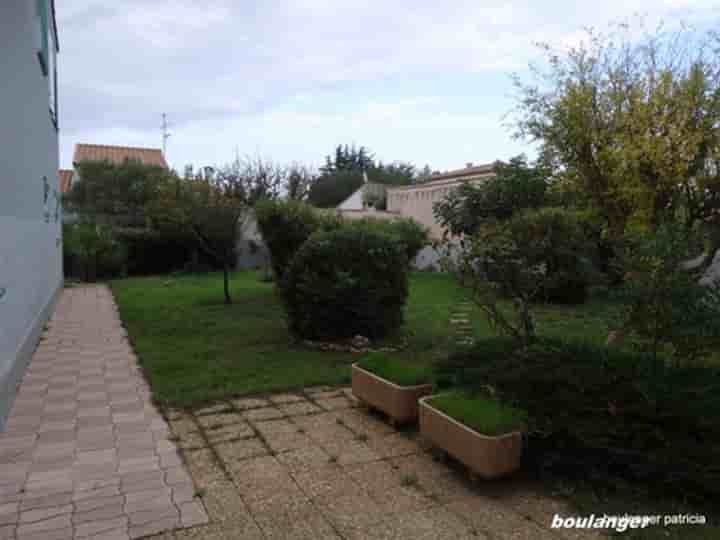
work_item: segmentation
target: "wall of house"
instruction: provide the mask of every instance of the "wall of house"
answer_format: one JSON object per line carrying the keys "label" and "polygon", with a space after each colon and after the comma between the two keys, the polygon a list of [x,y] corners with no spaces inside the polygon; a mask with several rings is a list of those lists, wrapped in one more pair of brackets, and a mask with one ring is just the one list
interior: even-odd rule
{"label": "wall of house", "polygon": [[364,206],[363,203],[363,189],[358,189],[349,197],[336,207],[340,210],[362,210]]}
{"label": "wall of house", "polygon": [[0,430],[4,424],[17,387],[53,305],[62,281],[61,211],[56,204],[55,194],[59,191],[58,164],[58,134],[50,119],[48,83],[42,72],[36,55],[38,34],[35,15],[35,0],[3,0],[0,4],[0,49],[2,53],[4,77],[0,86],[0,215]]}

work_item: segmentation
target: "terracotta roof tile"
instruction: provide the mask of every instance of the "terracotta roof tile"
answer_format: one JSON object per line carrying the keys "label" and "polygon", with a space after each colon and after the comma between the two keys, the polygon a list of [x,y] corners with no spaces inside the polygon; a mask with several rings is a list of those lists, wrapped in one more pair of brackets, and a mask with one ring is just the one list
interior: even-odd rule
{"label": "terracotta roof tile", "polygon": [[73,163],[78,163],[82,161],[102,161],[106,160],[112,163],[120,164],[127,159],[140,161],[142,164],[160,166],[167,169],[168,165],[160,149],[104,145],[86,144],[77,144],[74,151]]}
{"label": "terracotta roof tile", "polygon": [[59,187],[62,194],[66,193],[70,190],[73,172],[72,170],[59,169]]}
{"label": "terracotta roof tile", "polygon": [[394,191],[420,189],[445,185],[454,185],[465,180],[473,180],[488,177],[494,175],[495,163],[490,163],[462,168],[431,176],[429,180],[425,182],[403,186],[398,186],[388,187],[388,190]]}

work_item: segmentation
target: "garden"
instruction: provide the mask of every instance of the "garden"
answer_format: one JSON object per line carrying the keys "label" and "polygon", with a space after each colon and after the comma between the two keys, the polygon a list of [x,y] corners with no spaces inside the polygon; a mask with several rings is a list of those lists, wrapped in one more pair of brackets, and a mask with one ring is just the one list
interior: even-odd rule
{"label": "garden", "polygon": [[[478,185],[466,183],[435,204],[435,218],[445,228],[443,273],[413,272],[412,259],[430,241],[424,228],[411,221],[346,220],[299,200],[281,196],[253,198],[227,177],[199,178],[158,187],[160,194],[142,212],[158,231],[175,230],[187,236],[218,273],[181,272],[111,281],[123,320],[157,398],[164,405],[191,407],[220,399],[310,386],[352,384],[355,395],[396,425],[419,423],[419,433],[443,456],[461,462],[474,477],[493,480],[523,470],[570,496],[580,508],[627,513],[700,512],[710,516],[712,527],[635,530],[636,537],[716,538],[720,475],[720,285],[703,277],[720,245],[720,77],[709,47],[686,57],[656,35],[633,41],[621,32],[613,39],[596,36],[586,48],[559,55],[549,51],[548,70],[537,83],[517,83],[522,96],[517,131],[541,144],[535,163],[522,156],[495,165],[495,176]],[[232,272],[237,219],[251,207],[270,254],[269,271]],[[113,244],[91,224],[85,244]],[[83,228],[76,227],[78,245],[83,245]]]}

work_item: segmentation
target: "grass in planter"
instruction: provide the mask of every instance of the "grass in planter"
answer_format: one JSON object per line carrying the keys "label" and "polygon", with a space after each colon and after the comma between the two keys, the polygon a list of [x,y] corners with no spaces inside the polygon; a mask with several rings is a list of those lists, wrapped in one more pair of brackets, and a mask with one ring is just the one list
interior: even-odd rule
{"label": "grass in planter", "polygon": [[454,391],[434,397],[430,401],[430,405],[481,434],[491,436],[496,436],[511,432],[523,426],[527,419],[527,413],[520,409],[503,404],[494,399],[479,395],[472,395],[459,391]]}
{"label": "grass in planter", "polygon": [[401,386],[412,386],[429,383],[431,379],[431,370],[429,364],[419,364],[413,363],[407,360],[394,358],[384,353],[370,353],[358,362],[358,366],[384,379]]}

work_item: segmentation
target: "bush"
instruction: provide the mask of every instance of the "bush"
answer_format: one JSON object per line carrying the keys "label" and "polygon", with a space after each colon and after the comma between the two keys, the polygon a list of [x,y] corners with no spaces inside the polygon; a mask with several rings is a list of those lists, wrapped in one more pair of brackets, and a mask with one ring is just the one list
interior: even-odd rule
{"label": "bush", "polygon": [[661,489],[692,498],[720,496],[720,466],[715,458],[720,452],[720,369],[675,367],[652,355],[584,344],[542,339],[523,349],[506,338],[480,342],[476,348],[460,350],[437,367],[438,381],[472,391],[487,391],[489,386],[505,402],[517,403],[529,412],[530,457],[537,470],[613,485],[620,479],[632,481],[638,486],[650,486],[659,494]]}
{"label": "bush", "polygon": [[270,253],[271,265],[275,275],[278,279],[282,278],[294,255],[308,238],[315,232],[323,230],[330,230],[340,227],[341,219],[332,213],[323,213],[302,202],[290,200],[285,201],[271,200],[266,200],[257,204],[255,210],[258,227]]}
{"label": "bush", "polygon": [[403,309],[408,293],[407,264],[402,246],[387,236],[367,227],[354,226],[315,234],[305,242],[294,257],[281,282],[281,291],[291,333],[298,338],[327,340],[347,338],[360,335],[373,339],[382,338],[398,330],[403,323]]}
{"label": "bush", "polygon": [[389,220],[370,218],[364,218],[360,220],[346,222],[345,226],[369,229],[388,236],[401,246],[406,256],[408,263],[412,263],[419,251],[429,243],[429,236],[426,228],[412,219],[406,218]]}
{"label": "bush", "polygon": [[124,276],[126,272],[127,253],[124,244],[118,240],[111,227],[90,222],[83,222],[74,224],[64,224],[63,229],[63,252],[64,260],[71,271],[69,273],[74,274],[82,280],[92,282],[99,278],[114,278]]}
{"label": "bush", "polygon": [[167,230],[133,229],[128,228],[116,230],[116,236],[127,248],[127,271],[129,275],[141,275],[164,274],[182,270],[194,270],[199,268],[214,269],[218,268],[210,259],[198,250],[195,239],[191,235],[180,230]]}
{"label": "bush", "polygon": [[714,284],[700,285],[695,274],[682,266],[692,255],[691,250],[692,240],[681,226],[663,225],[655,232],[641,235],[631,241],[631,247],[625,257],[623,266],[627,273],[625,285],[619,295],[625,306],[623,329],[632,331],[645,340],[647,348],[655,355],[661,350],[669,352],[675,360],[683,362],[695,362],[717,350],[720,345],[720,286]]}
{"label": "bush", "polygon": [[573,212],[557,208],[545,208],[521,213],[509,220],[514,237],[523,245],[530,246],[529,256],[531,264],[542,264],[545,268],[545,276],[535,298],[545,302],[565,304],[580,304],[586,301],[590,280],[594,273],[592,257],[596,250],[577,215]]}

